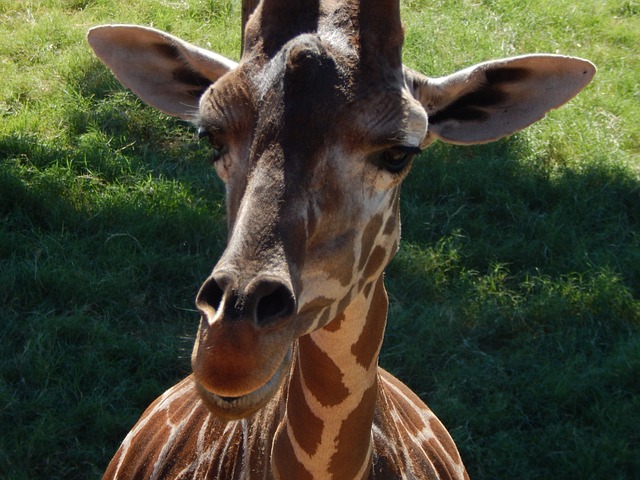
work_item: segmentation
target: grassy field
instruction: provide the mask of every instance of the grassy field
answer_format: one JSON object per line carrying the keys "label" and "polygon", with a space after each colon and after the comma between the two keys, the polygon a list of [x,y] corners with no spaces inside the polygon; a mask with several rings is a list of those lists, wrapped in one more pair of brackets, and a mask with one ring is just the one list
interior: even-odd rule
{"label": "grassy field", "polygon": [[[391,300],[390,319],[381,362],[418,392],[448,426],[454,436],[473,479],[640,479],[640,78],[640,4],[634,0],[437,0],[407,0],[402,3],[406,30],[405,63],[435,77],[486,59],[539,51],[589,57],[600,69],[593,83],[575,100],[525,132],[491,145],[464,148],[435,144],[417,162],[403,192],[403,246],[386,274]],[[192,303],[198,287],[213,266],[224,245],[223,190],[190,126],[153,112],[120,87],[90,52],[83,37],[90,26],[103,23],[137,23],[155,26],[236,59],[239,52],[239,0],[0,0],[0,479],[96,479],[141,411],[161,392],[189,372],[190,350],[198,319]]]}

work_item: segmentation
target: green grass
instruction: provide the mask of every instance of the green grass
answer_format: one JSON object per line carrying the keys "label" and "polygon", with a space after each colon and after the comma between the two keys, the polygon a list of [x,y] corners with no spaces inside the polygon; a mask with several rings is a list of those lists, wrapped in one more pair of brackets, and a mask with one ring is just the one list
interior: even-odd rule
{"label": "green grass", "polygon": [[[640,3],[627,0],[551,0],[408,0],[402,3],[406,30],[405,63],[435,77],[486,59],[538,51],[556,52],[590,58],[600,69],[593,83],[572,102],[525,132],[491,145],[464,148],[435,144],[416,163],[403,191],[403,246],[386,274],[392,303],[381,363],[419,392],[453,433],[473,479],[629,478],[640,478],[640,130],[639,83]],[[239,55],[239,1],[0,0],[0,426],[0,479],[96,479],[143,407],[189,371],[190,348],[197,321],[192,298],[225,244],[223,187],[205,162],[206,155],[189,126],[155,113],[122,89],[91,54],[83,38],[88,27],[103,23],[149,23],[236,59]]]}

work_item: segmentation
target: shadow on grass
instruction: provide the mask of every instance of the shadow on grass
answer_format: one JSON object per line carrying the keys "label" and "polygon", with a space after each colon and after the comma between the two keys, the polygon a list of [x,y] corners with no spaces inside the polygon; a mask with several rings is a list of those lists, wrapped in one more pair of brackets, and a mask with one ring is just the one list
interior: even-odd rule
{"label": "shadow on grass", "polygon": [[[189,355],[198,320],[193,301],[199,285],[216,261],[225,239],[222,190],[210,168],[196,158],[203,150],[166,139],[164,128],[145,130],[141,124],[149,112],[135,113],[140,106],[118,94],[104,96],[104,102],[120,106],[99,105],[85,117],[78,117],[75,107],[69,107],[71,140],[49,141],[19,132],[0,138],[0,331],[0,404],[0,422],[7,427],[0,441],[0,477],[16,479],[97,477],[142,410],[159,394],[189,372]],[[128,148],[110,135],[123,139],[133,130],[139,142]],[[124,115],[134,121],[111,122],[107,133],[98,125],[108,117],[119,119]],[[169,163],[173,154],[179,155],[178,165]],[[117,111],[125,101],[126,111]]]}
{"label": "shadow on grass", "polygon": [[507,265],[510,270],[524,272],[541,271],[551,275],[584,271],[593,268],[608,268],[621,274],[636,296],[640,293],[640,265],[638,261],[640,210],[640,180],[635,172],[625,164],[606,158],[584,158],[569,166],[534,156],[524,140],[517,136],[491,145],[472,147],[455,147],[437,145],[418,161],[406,183],[403,193],[403,241],[417,244],[435,244],[439,239],[455,236],[464,247],[461,253],[468,268],[486,272],[494,264]]}
{"label": "shadow on grass", "polygon": [[638,434],[630,425],[640,421],[640,385],[633,380],[640,368],[640,180],[631,169],[610,159],[584,159],[580,167],[552,165],[534,157],[522,139],[517,137],[491,145],[467,148],[437,145],[418,161],[403,191],[403,245],[386,273],[392,301],[387,336],[380,361],[422,395],[447,426],[451,428],[473,478],[521,478],[525,471],[530,478],[603,478],[615,471],[614,478],[633,478],[640,469]]}

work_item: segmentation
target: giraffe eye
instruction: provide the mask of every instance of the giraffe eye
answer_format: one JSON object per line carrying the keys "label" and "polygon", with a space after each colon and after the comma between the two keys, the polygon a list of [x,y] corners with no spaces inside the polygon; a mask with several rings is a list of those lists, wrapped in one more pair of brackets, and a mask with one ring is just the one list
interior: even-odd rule
{"label": "giraffe eye", "polygon": [[212,149],[211,162],[214,163],[221,159],[224,155],[226,152],[226,148],[222,146],[212,146]]}
{"label": "giraffe eye", "polygon": [[201,140],[207,140],[212,148],[211,163],[214,163],[221,159],[227,151],[227,149],[215,136],[202,127],[198,129],[198,138]]}
{"label": "giraffe eye", "polygon": [[380,166],[391,173],[398,173],[404,169],[410,162],[416,154],[420,153],[421,149],[415,147],[398,146],[400,147],[394,147],[386,150],[381,154],[379,162]]}
{"label": "giraffe eye", "polygon": [[207,130],[205,128],[201,127],[200,126],[197,130],[197,135],[199,140],[204,140],[209,138],[209,134]]}

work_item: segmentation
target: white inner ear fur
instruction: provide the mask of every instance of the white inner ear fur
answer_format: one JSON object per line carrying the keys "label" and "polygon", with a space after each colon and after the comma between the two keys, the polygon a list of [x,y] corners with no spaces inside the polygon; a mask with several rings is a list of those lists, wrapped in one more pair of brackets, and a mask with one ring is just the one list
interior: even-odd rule
{"label": "white inner ear fur", "polygon": [[208,86],[236,67],[236,63],[216,53],[197,47],[167,33],[151,28],[132,25],[106,25],[93,28],[88,32],[87,39],[96,54],[112,71],[118,80],[148,104],[167,114],[191,121],[197,117],[199,97]]}
{"label": "white inner ear fur", "polygon": [[555,55],[529,55],[507,59],[490,61],[460,71],[445,77],[431,79],[405,68],[408,88],[423,106],[430,116],[428,137],[423,144],[437,138],[450,143],[469,144],[490,142],[514,133],[543,118],[548,111],[559,107],[571,99],[587,85],[596,73],[596,68],[592,63],[582,59]]}

